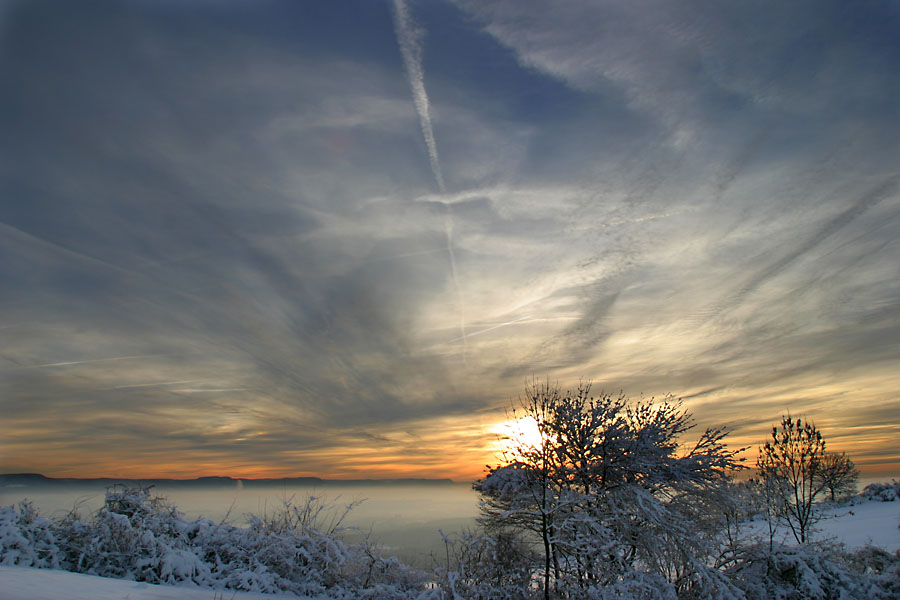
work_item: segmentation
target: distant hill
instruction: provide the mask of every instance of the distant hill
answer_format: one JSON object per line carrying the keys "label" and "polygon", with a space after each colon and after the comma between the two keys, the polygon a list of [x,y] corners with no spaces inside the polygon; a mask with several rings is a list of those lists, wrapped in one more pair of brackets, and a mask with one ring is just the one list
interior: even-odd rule
{"label": "distant hill", "polygon": [[118,484],[133,485],[147,485],[205,487],[233,487],[238,485],[254,487],[270,486],[339,485],[442,485],[455,483],[450,479],[404,478],[384,479],[330,480],[316,477],[294,477],[284,478],[240,479],[227,476],[208,476],[190,479],[149,478],[145,479],[119,478],[54,478],[35,473],[14,473],[12,474],[0,474],[0,487],[36,487],[53,485],[92,486],[97,485],[110,486]]}
{"label": "distant hill", "polygon": [[0,475],[0,482],[9,485],[13,485],[17,484],[22,485],[28,485],[45,483],[54,481],[41,474],[33,473],[19,473],[17,474],[12,474]]}

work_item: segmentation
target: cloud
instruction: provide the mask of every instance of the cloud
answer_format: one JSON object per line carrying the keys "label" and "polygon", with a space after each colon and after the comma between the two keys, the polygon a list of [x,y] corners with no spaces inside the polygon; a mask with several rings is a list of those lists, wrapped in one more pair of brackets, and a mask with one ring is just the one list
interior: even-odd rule
{"label": "cloud", "polygon": [[730,310],[740,305],[750,295],[755,292],[763,285],[780,274],[792,264],[827,240],[877,204],[897,194],[899,177],[892,175],[865,193],[845,210],[828,221],[806,241],[748,279],[740,288],[711,311],[711,316],[718,316],[725,310]]}
{"label": "cloud", "polygon": [[[350,15],[338,5],[275,3],[267,13],[249,5],[214,5],[188,13],[176,4],[80,5],[78,10],[22,2],[6,12],[0,59],[8,84],[0,98],[0,250],[7,259],[0,263],[0,378],[5,421],[1,462],[26,470],[110,469],[109,448],[143,465],[164,464],[170,447],[208,471],[360,474],[371,464],[380,472],[438,469],[473,478],[489,458],[489,431],[530,375],[570,382],[592,377],[600,388],[637,394],[684,393],[703,424],[732,423],[740,440],[754,440],[787,408],[834,416],[829,432],[873,462],[890,455],[887,441],[864,427],[890,410],[897,358],[900,201],[896,192],[897,125],[896,12],[884,6],[841,8],[842,3],[736,6],[601,3],[459,2],[408,4],[365,3]],[[434,466],[450,447],[464,447],[472,465]]]}

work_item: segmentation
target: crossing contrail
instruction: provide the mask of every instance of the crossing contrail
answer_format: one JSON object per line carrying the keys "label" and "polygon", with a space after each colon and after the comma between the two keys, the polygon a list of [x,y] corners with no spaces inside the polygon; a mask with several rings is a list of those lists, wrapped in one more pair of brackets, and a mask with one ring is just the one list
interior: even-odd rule
{"label": "crossing contrail", "polygon": [[453,282],[457,303],[459,318],[460,338],[463,345],[463,360],[466,365],[467,363],[468,343],[465,320],[465,314],[462,296],[458,282],[457,267],[452,243],[453,223],[451,215],[451,208],[449,204],[443,203],[445,210],[445,227],[446,247],[450,264],[451,272],[451,278]]}
{"label": "crossing contrail", "polygon": [[[473,337],[507,326],[519,323],[530,319],[530,315],[526,315],[526,316],[513,320],[482,329],[468,335],[467,337]],[[446,343],[451,343],[456,342],[461,340],[463,338],[456,338]]]}

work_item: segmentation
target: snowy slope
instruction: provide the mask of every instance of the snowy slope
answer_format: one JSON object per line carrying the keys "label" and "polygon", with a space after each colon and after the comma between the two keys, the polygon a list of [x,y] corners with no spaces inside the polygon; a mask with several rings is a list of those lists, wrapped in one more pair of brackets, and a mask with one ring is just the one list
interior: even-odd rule
{"label": "snowy slope", "polygon": [[900,550],[900,502],[867,502],[854,506],[833,508],[819,524],[820,537],[833,538],[841,541],[850,548],[857,548],[870,545],[892,552]]}
{"label": "snowy slope", "polygon": [[[850,549],[856,549],[871,545],[893,553],[900,549],[900,502],[863,501],[857,504],[832,506],[826,509],[822,519],[814,526],[813,541],[823,541],[832,540],[842,543]],[[754,536],[767,536],[767,526],[765,520],[754,520],[744,533]],[[789,528],[779,527],[775,539],[789,545],[795,543]]]}

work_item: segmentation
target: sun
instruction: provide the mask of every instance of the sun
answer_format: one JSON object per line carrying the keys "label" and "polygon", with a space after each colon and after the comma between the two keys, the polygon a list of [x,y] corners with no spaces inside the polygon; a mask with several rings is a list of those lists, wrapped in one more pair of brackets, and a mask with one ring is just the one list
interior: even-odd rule
{"label": "sun", "polygon": [[517,419],[510,419],[498,423],[492,428],[492,432],[496,434],[497,438],[494,448],[498,454],[515,454],[521,450],[537,448],[541,446],[543,439],[537,421],[532,417],[525,417]]}

